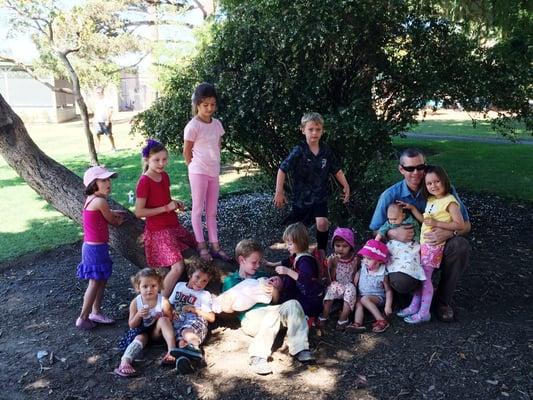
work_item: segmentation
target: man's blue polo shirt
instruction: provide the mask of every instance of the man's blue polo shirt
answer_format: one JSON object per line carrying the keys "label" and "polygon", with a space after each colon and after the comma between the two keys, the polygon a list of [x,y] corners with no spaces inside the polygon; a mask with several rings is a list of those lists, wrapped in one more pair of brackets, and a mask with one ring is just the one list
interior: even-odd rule
{"label": "man's blue polo shirt", "polygon": [[[387,209],[390,204],[398,200],[414,205],[423,214],[427,202],[420,190],[415,194],[413,195],[409,189],[405,180],[405,179],[388,188],[381,194],[377,204],[371,221],[369,227],[373,231],[377,231],[387,220]],[[465,221],[469,221],[469,215],[467,210],[457,193],[454,187],[452,186],[451,194],[455,196],[459,203],[462,215]]]}

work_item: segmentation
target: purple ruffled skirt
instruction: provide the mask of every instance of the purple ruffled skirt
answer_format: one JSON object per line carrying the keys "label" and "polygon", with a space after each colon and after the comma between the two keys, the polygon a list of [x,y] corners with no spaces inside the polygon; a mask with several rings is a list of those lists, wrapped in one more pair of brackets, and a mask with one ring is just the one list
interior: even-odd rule
{"label": "purple ruffled skirt", "polygon": [[108,280],[112,273],[112,266],[113,262],[110,257],[109,252],[109,246],[107,243],[101,244],[91,244],[83,243],[82,250],[82,260],[77,269],[77,275],[79,279]]}

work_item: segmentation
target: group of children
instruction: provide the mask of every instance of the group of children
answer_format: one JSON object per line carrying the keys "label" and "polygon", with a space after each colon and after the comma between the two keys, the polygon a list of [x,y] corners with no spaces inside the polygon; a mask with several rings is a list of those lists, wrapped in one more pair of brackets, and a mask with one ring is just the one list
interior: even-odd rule
{"label": "group of children", "polygon": [[[359,250],[352,229],[339,227],[333,233],[331,242],[333,254],[325,259],[329,234],[328,201],[330,176],[334,176],[343,187],[343,202],[349,202],[350,189],[339,162],[330,148],[320,142],[323,132],[324,121],[318,113],[304,114],[300,128],[306,140],[295,147],[280,167],[276,181],[275,206],[282,207],[287,201],[283,190],[287,173],[293,184],[290,223],[282,236],[290,256],[281,262],[264,262],[273,277],[266,279],[242,279],[218,297],[211,295],[204,287],[218,274],[210,262],[215,257],[229,262],[232,258],[220,246],[217,234],[217,207],[218,203],[221,141],[225,130],[214,116],[218,96],[212,85],[204,83],[197,87],[192,97],[194,118],[185,126],[183,155],[188,168],[192,202],[191,220],[194,236],[180,224],[175,210],[183,210],[183,203],[172,199],[170,193],[170,179],[165,169],[168,162],[168,152],[162,143],[150,139],[142,149],[143,171],[136,188],[135,216],[145,219],[144,244],[148,267],[140,271],[132,278],[132,284],[138,295],[132,300],[129,310],[128,330],[120,342],[124,354],[115,373],[121,376],[130,376],[136,372],[131,364],[150,340],[164,340],[168,348],[161,360],[162,365],[175,365],[183,373],[192,371],[194,361],[203,357],[199,347],[207,335],[209,323],[214,322],[216,313],[245,311],[257,304],[282,303],[296,299],[309,321],[315,321],[317,328],[324,329],[335,300],[342,300],[342,309],[336,326],[338,330],[365,331],[364,310],[370,312],[375,320],[372,332],[383,332],[389,327],[392,311],[393,293],[387,278],[388,247],[386,243],[388,230],[403,224],[422,225],[420,252],[420,259],[413,262],[424,284],[414,293],[411,304],[396,314],[410,324],[429,320],[429,308],[433,291],[431,275],[441,262],[443,244],[425,244],[423,233],[435,226],[460,231],[464,223],[455,198],[450,193],[450,181],[441,167],[427,167],[424,187],[428,202],[423,215],[411,204],[399,202],[390,205],[387,214],[388,220],[372,240],[368,240]],[[123,223],[123,213],[110,209],[106,199],[111,190],[111,180],[118,175],[101,167],[92,167],[83,175],[87,198],[83,208],[84,243],[77,277],[89,281],[76,326],[81,329],[92,329],[98,324],[112,324],[113,320],[100,311],[106,282],[112,272],[112,261],[109,255],[109,224],[117,226]],[[181,282],[185,268],[182,252],[188,248],[196,248],[200,256],[188,263],[188,281]],[[309,251],[309,237],[306,225],[316,224],[317,249],[312,255]],[[205,211],[208,241],[204,237],[202,215]],[[302,360],[310,359],[310,355],[299,352]]]}

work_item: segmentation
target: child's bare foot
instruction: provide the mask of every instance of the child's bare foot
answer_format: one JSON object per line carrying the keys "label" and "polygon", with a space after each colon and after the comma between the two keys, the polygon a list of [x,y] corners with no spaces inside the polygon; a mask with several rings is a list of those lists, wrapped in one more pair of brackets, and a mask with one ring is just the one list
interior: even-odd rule
{"label": "child's bare foot", "polygon": [[171,352],[167,352],[162,358],[160,362],[160,365],[163,366],[174,366],[176,361],[176,358],[169,353]]}
{"label": "child's bare foot", "polygon": [[135,375],[136,371],[135,370],[130,363],[123,361],[121,361],[120,365],[114,371],[115,374],[122,377],[130,377],[134,375]]}

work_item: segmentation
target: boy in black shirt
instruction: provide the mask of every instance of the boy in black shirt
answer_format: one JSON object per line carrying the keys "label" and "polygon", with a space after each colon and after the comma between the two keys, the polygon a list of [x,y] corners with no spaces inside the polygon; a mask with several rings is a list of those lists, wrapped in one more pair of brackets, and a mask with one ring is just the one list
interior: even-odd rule
{"label": "boy in black shirt", "polygon": [[348,183],[337,159],[330,148],[326,145],[320,142],[323,132],[324,121],[321,115],[317,113],[307,113],[302,117],[300,126],[302,133],[305,137],[305,141],[294,147],[289,155],[282,163],[278,171],[276,182],[276,190],[274,200],[276,207],[281,208],[287,203],[284,188],[287,172],[290,179],[292,188],[291,199],[292,211],[288,223],[301,222],[308,225],[316,222],[317,234],[316,232],[317,245],[320,255],[324,260],[329,228],[327,198],[329,194],[329,176],[333,174],[343,188],[343,202],[348,203],[350,196],[350,189]]}

